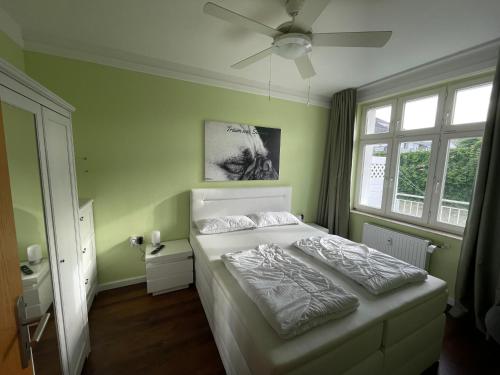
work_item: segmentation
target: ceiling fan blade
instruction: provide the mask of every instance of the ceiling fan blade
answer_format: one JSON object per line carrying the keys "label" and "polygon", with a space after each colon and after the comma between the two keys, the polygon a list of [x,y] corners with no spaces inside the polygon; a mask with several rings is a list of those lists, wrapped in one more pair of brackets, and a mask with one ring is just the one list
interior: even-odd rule
{"label": "ceiling fan blade", "polygon": [[383,47],[391,37],[393,31],[373,31],[369,32],[349,32],[327,33],[312,34],[313,46],[353,47]]}
{"label": "ceiling fan blade", "polygon": [[316,73],[313,66],[311,61],[308,55],[306,54],[294,60],[299,72],[303,79],[307,79],[315,75],[316,75]]}
{"label": "ceiling fan blade", "polygon": [[230,66],[235,69],[242,69],[272,54],[273,50],[273,46],[269,48],[264,50],[253,55],[234,64]]}
{"label": "ceiling fan blade", "polygon": [[326,7],[331,0],[306,0],[302,8],[294,19],[293,24],[299,27],[305,31],[310,30],[312,25]]}
{"label": "ceiling fan blade", "polygon": [[276,36],[283,34],[281,32],[263,24],[222,7],[211,2],[207,2],[204,6],[203,9],[205,13],[214,17],[218,18],[236,25],[241,26],[261,34],[263,34],[273,38]]}

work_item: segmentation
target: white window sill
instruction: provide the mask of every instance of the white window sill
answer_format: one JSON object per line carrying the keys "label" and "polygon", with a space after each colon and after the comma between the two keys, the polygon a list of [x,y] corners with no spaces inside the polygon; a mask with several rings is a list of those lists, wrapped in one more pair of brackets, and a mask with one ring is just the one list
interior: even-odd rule
{"label": "white window sill", "polygon": [[351,209],[350,212],[351,214],[360,215],[367,217],[383,220],[387,222],[399,225],[403,227],[420,230],[445,237],[453,239],[462,241],[463,237],[459,235],[430,228],[413,224],[410,224],[402,221],[396,220],[382,216],[377,215],[353,209]]}

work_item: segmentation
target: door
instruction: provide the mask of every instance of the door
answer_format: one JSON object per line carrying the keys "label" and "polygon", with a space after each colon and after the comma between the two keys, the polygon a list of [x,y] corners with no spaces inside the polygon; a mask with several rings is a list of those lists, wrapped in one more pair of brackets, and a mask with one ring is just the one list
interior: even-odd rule
{"label": "door", "polygon": [[46,225],[47,219],[44,200],[44,188],[41,167],[44,163],[39,156],[39,144],[43,144],[39,131],[42,127],[37,125],[37,118],[41,121],[41,109],[39,105],[10,91],[0,88],[0,118],[1,132],[0,136],[1,182],[2,220],[10,225],[2,225],[2,266],[0,288],[8,287],[0,302],[7,310],[2,314],[3,324],[8,320],[15,323],[15,329],[9,324],[9,332],[2,332],[1,339],[9,340],[16,345],[1,345],[0,350],[9,350],[6,357],[14,359],[8,363],[2,363],[0,373],[63,374],[56,314],[49,254],[53,252],[54,247],[49,245],[49,238]]}
{"label": "door", "polygon": [[80,277],[81,260],[79,248],[78,203],[74,165],[71,120],[45,108],[43,108],[43,124],[45,139],[45,149],[48,166],[48,173],[55,240],[57,247],[57,262],[60,291],[63,309],[63,315],[66,345],[71,374],[80,374],[84,361],[89,351],[89,340],[85,286]]}

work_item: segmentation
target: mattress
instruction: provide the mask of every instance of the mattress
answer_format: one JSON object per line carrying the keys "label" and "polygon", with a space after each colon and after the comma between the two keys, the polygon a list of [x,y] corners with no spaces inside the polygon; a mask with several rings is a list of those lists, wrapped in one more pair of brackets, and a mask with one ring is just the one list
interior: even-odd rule
{"label": "mattress", "polygon": [[[443,313],[444,305],[435,301],[446,301],[446,282],[430,276],[423,282],[403,287],[380,296],[373,296],[360,285],[312,258],[292,246],[293,242],[305,237],[322,235],[326,234],[305,224],[293,225],[211,235],[199,235],[193,228],[190,239],[195,253],[196,282],[213,331],[216,320],[226,322],[250,371],[261,374],[283,373],[313,365],[318,369],[335,364],[335,373],[343,373],[366,358],[371,358],[379,348],[395,344],[406,336],[408,332],[397,332],[400,327],[419,317],[421,324],[431,321]],[[290,340],[281,339],[267,323],[254,303],[250,300],[227,270],[219,258],[224,253],[247,249],[265,243],[276,243],[286,251],[329,277],[337,284],[358,296],[361,305],[356,311],[346,317],[324,324]],[[418,314],[411,313],[418,305]]]}
{"label": "mattress", "polygon": [[238,252],[223,254],[222,259],[226,268],[237,281],[240,286],[259,308],[263,316],[281,337],[290,338],[299,335],[312,328],[333,319],[338,319],[354,311],[359,305],[357,297],[335,284],[327,277],[288,254],[275,244],[263,244],[254,249]]}
{"label": "mattress", "polygon": [[363,286],[374,295],[379,295],[391,290],[399,288],[409,283],[424,281],[428,274],[425,270],[414,266],[380,251],[335,235],[325,237],[309,237],[294,243],[294,246],[311,256],[352,279]]}

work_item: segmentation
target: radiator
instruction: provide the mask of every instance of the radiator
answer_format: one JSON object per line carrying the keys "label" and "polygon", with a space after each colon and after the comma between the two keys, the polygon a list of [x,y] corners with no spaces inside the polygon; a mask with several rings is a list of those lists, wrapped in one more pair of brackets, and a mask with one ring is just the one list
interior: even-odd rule
{"label": "radiator", "polygon": [[375,249],[388,254],[404,261],[420,268],[427,270],[429,269],[430,257],[432,253],[437,247],[428,240],[424,239],[368,223],[365,223],[363,227],[363,237],[362,242],[368,246]]}

